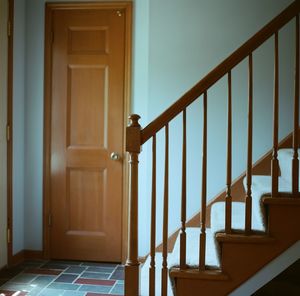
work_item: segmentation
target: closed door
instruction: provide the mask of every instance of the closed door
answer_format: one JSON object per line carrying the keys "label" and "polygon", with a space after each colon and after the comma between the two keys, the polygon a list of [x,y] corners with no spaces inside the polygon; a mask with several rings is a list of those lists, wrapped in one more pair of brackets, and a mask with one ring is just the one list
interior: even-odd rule
{"label": "closed door", "polygon": [[100,261],[121,261],[122,209],[122,166],[124,74],[124,53],[125,17],[123,12],[115,9],[77,9],[54,10],[52,14],[52,25],[51,100],[51,157],[50,206],[51,210],[50,253],[52,258]]}

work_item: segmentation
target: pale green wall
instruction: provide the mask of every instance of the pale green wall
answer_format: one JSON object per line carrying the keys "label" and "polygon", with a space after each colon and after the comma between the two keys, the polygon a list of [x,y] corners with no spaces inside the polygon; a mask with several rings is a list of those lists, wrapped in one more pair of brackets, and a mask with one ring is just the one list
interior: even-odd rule
{"label": "pale green wall", "polygon": [[6,174],[6,129],[7,107],[7,75],[6,71],[7,67],[7,34],[6,27],[8,15],[7,12],[8,12],[7,1],[3,0],[0,0],[0,58],[1,62],[0,73],[0,269],[6,265],[7,261],[7,251],[6,236],[7,216],[6,212],[7,206],[6,199],[7,201],[7,196],[6,192],[7,188],[6,183],[7,183]]}
{"label": "pale green wall", "polygon": [[[148,122],[157,116],[238,47],[289,4],[290,0],[275,1],[271,0],[229,0],[187,0],[150,0],[149,5],[149,60],[147,116]],[[272,147],[272,100],[273,58],[272,43],[268,43],[254,53],[254,120],[254,142],[253,159],[256,160]],[[208,179],[207,196],[209,200],[225,188],[226,140],[226,80],[221,80],[215,87],[208,91]],[[201,99],[188,108],[188,182],[187,186],[188,200],[188,218],[200,210],[201,192],[202,110]],[[233,85],[233,178],[239,176],[246,168],[247,69],[248,64],[244,63],[232,72]],[[181,158],[181,140],[182,134],[181,115],[170,124],[170,194],[169,229],[171,233],[180,226]],[[285,136],[292,128],[291,116],[292,112],[292,59],[293,55],[289,43],[293,38],[288,36],[291,30],[280,31],[281,78],[280,117],[280,137]],[[164,132],[158,134],[158,169],[157,186],[158,208],[157,239],[161,242],[162,223]],[[141,216],[148,218],[148,223],[141,224],[140,233],[142,244],[149,247],[150,186],[151,176],[150,166],[151,162],[150,148],[144,152],[148,162],[146,184],[146,197],[142,196]],[[145,253],[150,249],[146,248]]]}
{"label": "pale green wall", "polygon": [[25,23],[26,9],[24,0],[15,0],[15,7],[14,18],[15,22],[14,31],[14,52],[13,57],[14,61],[13,72],[13,78],[14,82],[13,87],[13,254],[16,254],[24,249],[24,227],[25,223],[24,218],[24,208],[25,204],[24,197],[25,197],[24,193],[25,189],[24,184],[25,178],[24,174],[25,152],[25,139],[27,135],[25,124],[26,84],[25,86],[26,80],[25,68],[26,62],[25,50],[26,44],[26,27]]}

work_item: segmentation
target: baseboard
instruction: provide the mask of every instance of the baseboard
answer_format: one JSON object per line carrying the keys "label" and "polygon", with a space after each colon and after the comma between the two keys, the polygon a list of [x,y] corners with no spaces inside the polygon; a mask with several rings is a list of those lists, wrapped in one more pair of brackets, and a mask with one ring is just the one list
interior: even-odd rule
{"label": "baseboard", "polygon": [[14,266],[22,263],[26,260],[40,260],[44,259],[43,255],[43,251],[29,250],[23,250],[12,256],[11,264]]}
{"label": "baseboard", "polygon": [[[271,175],[271,169],[272,149],[264,155],[253,165],[252,170],[253,175]],[[245,195],[243,184],[243,180],[246,173],[244,172],[232,182],[232,201],[244,201]],[[211,200],[207,206],[206,219],[206,223],[207,227],[210,227],[211,213],[211,208],[214,203],[225,200],[226,192],[226,188]],[[198,212],[190,219],[186,223],[186,227],[200,227],[201,212]],[[168,239],[168,252],[172,252],[177,238],[180,231],[180,229],[178,229],[170,235]],[[292,147],[293,133],[291,133],[279,143],[279,149],[288,148]],[[156,248],[156,252],[162,252],[162,242]],[[299,133],[300,136],[300,130]]]}
{"label": "baseboard", "polygon": [[0,267],[0,273],[5,270],[7,269],[7,265]]}
{"label": "baseboard", "polygon": [[12,256],[10,261],[10,265],[14,266],[17,265],[22,264],[20,263],[24,262],[25,258],[24,260],[24,250],[23,250],[21,251],[20,251],[17,253],[13,255]]}

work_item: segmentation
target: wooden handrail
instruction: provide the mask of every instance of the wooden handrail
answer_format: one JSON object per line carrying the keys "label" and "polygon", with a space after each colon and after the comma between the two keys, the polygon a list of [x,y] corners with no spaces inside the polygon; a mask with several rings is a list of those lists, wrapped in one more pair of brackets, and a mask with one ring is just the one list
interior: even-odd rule
{"label": "wooden handrail", "polygon": [[195,100],[200,96],[244,59],[249,56],[252,52],[262,44],[300,12],[300,0],[296,0],[281,13],[266,25],[258,32],[234,52],[192,88],[154,120],[141,131],[141,144],[143,144],[162,128],[176,116],[180,113]]}

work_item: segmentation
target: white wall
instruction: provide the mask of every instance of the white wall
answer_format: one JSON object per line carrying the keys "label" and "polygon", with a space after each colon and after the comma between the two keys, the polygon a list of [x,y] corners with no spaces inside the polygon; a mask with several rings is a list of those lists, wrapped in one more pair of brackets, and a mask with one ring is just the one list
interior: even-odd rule
{"label": "white wall", "polygon": [[[143,116],[141,122],[144,126],[173,102],[230,53],[291,2],[291,0],[252,0],[187,0],[136,0],[134,9],[133,78],[133,86],[132,111]],[[26,68],[25,147],[25,212],[26,220],[24,249],[42,249],[42,157],[43,135],[43,84],[44,0],[26,0]],[[226,84],[222,80],[213,90],[209,91],[209,168],[208,197],[212,198],[216,193],[224,188],[225,181],[225,163],[224,142],[226,138],[225,129],[225,104]],[[255,137],[254,160],[271,147],[272,56],[269,43],[256,53],[254,62],[256,77],[266,77],[268,84],[262,85],[255,77],[255,116],[263,115],[260,126],[254,125]],[[201,177],[199,173],[201,149],[201,130],[193,127],[201,128],[201,102],[197,102],[188,109],[188,140],[189,150],[188,165],[192,172],[188,184],[189,203],[188,217],[199,210],[201,189],[199,185]],[[245,156],[237,152],[237,144],[245,149],[246,109],[247,91],[246,64],[242,64],[233,73],[233,109],[238,116],[234,118],[234,155],[233,174],[237,177],[245,168]],[[180,150],[181,130],[181,119],[177,118],[170,126],[171,144],[170,167],[172,184],[170,190],[170,232],[179,226],[180,168],[181,159],[174,154]],[[140,256],[148,252],[150,177],[150,169],[151,160],[149,147],[145,146],[141,158],[140,211],[139,217],[145,221],[140,228]],[[290,117],[292,94],[287,88],[291,72],[288,67],[291,63],[291,58],[285,65],[281,93],[281,114],[282,124],[280,135],[286,135],[292,125],[286,118]],[[289,37],[283,36],[285,32],[281,32],[282,39],[281,44],[282,56],[291,57],[290,48],[285,44]],[[158,180],[158,213],[162,213],[162,182]],[[161,218],[158,218],[158,241],[161,237]],[[163,166],[162,160],[163,152],[158,155],[158,166]],[[159,144],[164,134],[160,133],[158,140]],[[162,181],[162,171],[157,175]]]}
{"label": "white wall", "polygon": [[24,165],[25,161],[24,157],[25,151],[25,89],[25,42],[26,38],[25,13],[25,0],[15,0],[14,24],[14,52],[13,57],[14,61],[13,72],[13,150],[13,254],[16,254],[24,249],[24,204],[25,206],[24,197]]}
{"label": "white wall", "polygon": [[7,185],[6,165],[7,159],[6,155],[7,151],[6,149],[7,145],[6,140],[6,130],[7,108],[7,40],[7,33],[6,28],[8,13],[7,1],[1,0],[0,3],[0,58],[1,62],[0,73],[0,269],[7,264],[7,243],[6,239],[7,217]]}

